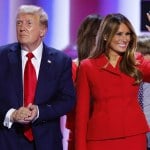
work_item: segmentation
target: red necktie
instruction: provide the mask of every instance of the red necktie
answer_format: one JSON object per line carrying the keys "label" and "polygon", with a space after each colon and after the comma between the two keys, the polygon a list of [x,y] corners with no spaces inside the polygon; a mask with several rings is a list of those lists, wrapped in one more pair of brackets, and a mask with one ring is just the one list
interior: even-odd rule
{"label": "red necktie", "polygon": [[[34,102],[34,98],[36,86],[37,81],[35,69],[31,61],[31,59],[35,56],[31,53],[29,53],[26,55],[28,58],[28,60],[27,60],[24,72],[24,106],[26,106],[30,103],[33,103]],[[27,125],[27,126],[25,125],[24,135],[26,136],[28,140],[32,141],[33,140],[32,129],[31,131],[31,126]]]}

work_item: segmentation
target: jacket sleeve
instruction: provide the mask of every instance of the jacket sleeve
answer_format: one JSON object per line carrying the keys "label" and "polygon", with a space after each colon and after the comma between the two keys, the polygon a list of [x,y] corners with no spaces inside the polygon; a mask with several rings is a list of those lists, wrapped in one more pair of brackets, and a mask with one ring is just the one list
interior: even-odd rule
{"label": "jacket sleeve", "polygon": [[88,81],[86,71],[87,68],[81,62],[81,64],[78,71],[79,71],[78,74],[76,86],[77,94],[76,114],[75,129],[75,149],[78,150],[87,150],[86,143],[87,126],[89,117],[90,94],[90,90]]}
{"label": "jacket sleeve", "polygon": [[[57,91],[56,91],[54,96],[51,98],[54,99],[50,101],[53,101],[49,104],[46,104],[38,105],[39,109],[39,117],[35,122],[35,123],[39,123],[41,122],[50,120],[58,118],[64,115],[68,112],[71,111],[74,106],[75,102],[75,91],[72,78],[72,61],[70,58],[66,58],[61,68],[63,68],[61,72],[61,75],[59,75],[59,82],[55,83],[54,87],[50,87],[52,88],[56,88],[57,86]],[[56,67],[58,67],[57,65]]]}
{"label": "jacket sleeve", "polygon": [[143,81],[146,82],[150,82],[150,61],[146,59],[144,59],[143,55],[140,53],[136,53],[135,58],[136,56],[136,60],[138,64],[137,66],[142,73],[143,75]]}

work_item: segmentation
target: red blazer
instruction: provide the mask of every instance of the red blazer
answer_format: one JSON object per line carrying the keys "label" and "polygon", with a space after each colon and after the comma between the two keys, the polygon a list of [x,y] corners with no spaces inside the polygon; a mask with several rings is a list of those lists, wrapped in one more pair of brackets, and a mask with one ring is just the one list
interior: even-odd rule
{"label": "red blazer", "polygon": [[[72,131],[74,135],[75,121],[75,107],[71,112],[67,113],[67,116],[66,127],[71,130],[71,133]],[[74,62],[72,62],[72,78],[74,82],[74,84],[75,84],[77,69],[77,64]],[[72,138],[74,137],[69,137]]]}
{"label": "red blazer", "polygon": [[[78,150],[86,150],[86,140],[100,140],[117,138],[130,136],[138,134],[147,132],[149,129],[144,115],[140,106],[138,102],[138,98],[137,98],[139,86],[137,85],[133,85],[134,81],[132,77],[126,75],[119,70],[119,65],[115,68],[113,68],[104,55],[103,55],[96,59],[87,59],[82,61],[79,69],[77,82],[76,86],[77,94],[76,117],[76,132],[75,136],[76,148]],[[146,62],[140,54],[137,57],[140,69],[145,72],[144,75],[144,79],[150,82],[150,62]],[[90,115],[91,105],[91,98],[92,100],[92,112]],[[119,64],[120,59],[117,63]]]}

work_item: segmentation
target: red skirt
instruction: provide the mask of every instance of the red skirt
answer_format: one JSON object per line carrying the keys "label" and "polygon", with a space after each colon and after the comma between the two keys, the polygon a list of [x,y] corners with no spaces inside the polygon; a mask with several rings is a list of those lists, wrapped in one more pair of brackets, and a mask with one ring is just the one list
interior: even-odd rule
{"label": "red skirt", "polygon": [[147,148],[147,144],[146,135],[144,134],[139,134],[141,135],[132,136],[124,138],[113,139],[111,140],[95,141],[88,141],[87,144],[87,150],[146,150]]}

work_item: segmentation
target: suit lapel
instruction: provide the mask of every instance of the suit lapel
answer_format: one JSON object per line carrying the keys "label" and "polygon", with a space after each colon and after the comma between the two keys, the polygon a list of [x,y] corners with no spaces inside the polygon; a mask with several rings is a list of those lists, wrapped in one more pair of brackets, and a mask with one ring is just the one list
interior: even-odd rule
{"label": "suit lapel", "polygon": [[10,63],[10,67],[11,73],[10,75],[12,76],[12,82],[14,86],[14,88],[16,92],[17,98],[18,96],[18,101],[19,105],[23,105],[23,93],[22,78],[22,67],[21,54],[21,50],[19,46],[17,44],[17,46],[12,48],[9,52],[8,54],[8,58]]}
{"label": "suit lapel", "polygon": [[[55,63],[54,54],[53,50],[52,50],[48,48],[44,45],[42,57],[41,62],[39,74],[38,79],[37,87],[35,97],[35,103],[39,103],[42,97],[43,100],[43,97],[47,95],[46,92],[48,91],[47,89],[50,85],[52,80],[54,80],[56,74],[55,71],[57,69],[54,69],[55,65],[54,65]],[[47,90],[44,90],[45,89]]]}

